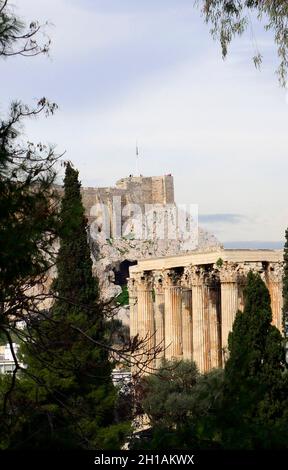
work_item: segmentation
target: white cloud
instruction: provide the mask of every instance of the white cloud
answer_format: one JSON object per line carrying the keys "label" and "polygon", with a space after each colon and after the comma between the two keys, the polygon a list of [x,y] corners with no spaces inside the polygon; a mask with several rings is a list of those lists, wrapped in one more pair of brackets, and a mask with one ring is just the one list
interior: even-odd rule
{"label": "white cloud", "polygon": [[[164,40],[179,43],[179,55],[187,45],[178,24],[174,31],[172,17],[166,22],[159,16],[144,15],[136,25],[130,13],[105,13],[80,8],[80,2],[72,4],[63,0],[26,0],[25,15],[29,18],[51,19],[54,24],[52,57],[56,59],[51,66],[56,71],[60,61],[75,61],[76,68],[86,53],[92,62],[96,54],[104,54],[115,45],[122,45],[122,49],[135,47],[134,41],[143,34],[142,47],[149,44],[143,55],[149,72],[129,81],[130,70],[126,69],[128,86],[117,92],[119,67],[125,71],[126,62],[113,68],[113,54],[110,63],[111,68],[105,72],[108,80],[113,72],[113,100],[110,96],[111,90],[105,87],[96,93],[90,89],[86,90],[87,96],[91,96],[89,105],[61,108],[54,118],[29,123],[26,135],[57,143],[60,151],[67,149],[67,156],[79,169],[84,184],[112,184],[117,178],[135,172],[135,144],[138,137],[141,156],[141,171],[146,174],[174,173],[176,192],[179,202],[199,203],[201,213],[242,213],[248,218],[240,224],[218,227],[220,238],[227,240],[280,239],[288,219],[286,177],[288,171],[287,148],[287,133],[288,109],[285,103],[285,92],[277,87],[277,80],[274,75],[274,64],[268,61],[261,72],[254,70],[247,41],[234,46],[226,62],[221,61],[219,49],[211,43],[211,50],[207,50],[207,32],[191,23],[190,58],[158,70],[152,67],[154,35],[158,28],[159,33],[155,40],[162,36],[163,54],[171,53]],[[62,76],[62,84],[55,82],[55,89],[59,94],[66,85],[77,93],[77,83],[70,84],[71,76]],[[259,44],[270,53],[271,43],[260,40]],[[24,11],[22,2],[14,0],[20,6],[19,13]],[[79,73],[79,88],[84,78]]]}

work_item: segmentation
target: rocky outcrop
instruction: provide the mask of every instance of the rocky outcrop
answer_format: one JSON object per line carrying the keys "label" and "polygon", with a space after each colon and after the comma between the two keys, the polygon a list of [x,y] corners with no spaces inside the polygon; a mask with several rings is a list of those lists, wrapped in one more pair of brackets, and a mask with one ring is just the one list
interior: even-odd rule
{"label": "rocky outcrop", "polygon": [[[127,238],[111,239],[107,240],[101,232],[92,237],[90,236],[90,243],[93,261],[93,269],[98,278],[103,299],[107,300],[118,295],[121,291],[121,287],[115,284],[115,272],[119,269],[120,263],[126,260],[130,262],[134,262],[140,260],[150,258],[170,256],[181,254],[192,251],[186,249],[187,244],[187,240],[135,240]],[[221,246],[215,236],[199,228],[197,250],[206,251],[212,251]]]}

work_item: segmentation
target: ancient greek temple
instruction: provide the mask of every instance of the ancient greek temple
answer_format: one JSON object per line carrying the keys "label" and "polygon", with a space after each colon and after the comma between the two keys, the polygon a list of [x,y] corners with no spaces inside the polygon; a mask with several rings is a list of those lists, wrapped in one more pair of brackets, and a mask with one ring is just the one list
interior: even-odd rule
{"label": "ancient greek temple", "polygon": [[244,289],[248,271],[258,272],[266,284],[270,293],[273,318],[272,323],[281,330],[282,326],[282,286],[283,252],[268,250],[218,250],[209,252],[196,252],[184,255],[139,261],[137,265],[130,267],[130,276],[128,281],[130,310],[130,334],[132,338],[138,334],[140,338],[147,338],[147,348],[152,348],[159,344],[164,345],[156,360],[156,368],[164,357],[169,360],[175,359],[194,360],[202,373],[223,365],[227,357],[228,334],[231,330],[237,310],[244,311]]}

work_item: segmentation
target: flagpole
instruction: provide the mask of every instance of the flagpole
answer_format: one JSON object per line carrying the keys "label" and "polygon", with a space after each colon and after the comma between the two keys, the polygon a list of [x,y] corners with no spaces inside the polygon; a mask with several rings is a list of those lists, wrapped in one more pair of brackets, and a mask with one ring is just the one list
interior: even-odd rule
{"label": "flagpole", "polygon": [[136,175],[139,176],[140,176],[139,165],[139,154],[138,141],[136,141]]}

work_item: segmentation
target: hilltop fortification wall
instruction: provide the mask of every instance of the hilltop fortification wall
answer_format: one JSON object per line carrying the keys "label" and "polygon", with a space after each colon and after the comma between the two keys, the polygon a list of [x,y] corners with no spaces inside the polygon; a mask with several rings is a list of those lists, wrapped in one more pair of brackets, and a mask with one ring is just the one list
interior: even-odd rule
{"label": "hilltop fortification wall", "polygon": [[174,184],[172,175],[166,175],[162,176],[157,176],[145,177],[141,176],[137,177],[130,176],[119,180],[114,187],[101,187],[97,188],[91,187],[82,187],[82,198],[88,219],[91,223],[95,219],[96,215],[93,211],[94,206],[98,204],[102,204],[111,209],[111,211],[116,198],[118,204],[119,200],[122,208],[128,204],[136,204],[142,207],[144,204],[174,204]]}

